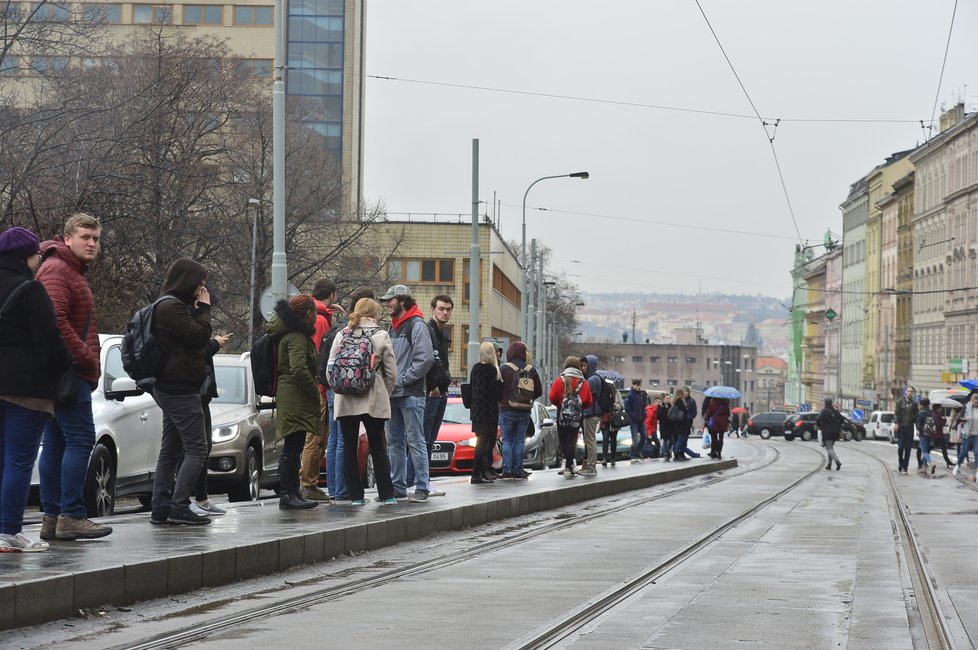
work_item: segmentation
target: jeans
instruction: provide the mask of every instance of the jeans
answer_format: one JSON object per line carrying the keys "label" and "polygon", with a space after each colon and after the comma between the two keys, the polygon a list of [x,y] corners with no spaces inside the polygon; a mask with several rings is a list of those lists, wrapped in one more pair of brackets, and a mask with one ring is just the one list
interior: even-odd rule
{"label": "jeans", "polygon": [[363,483],[360,476],[358,454],[359,424],[363,422],[369,445],[369,451],[374,463],[374,469],[379,498],[383,500],[394,497],[389,464],[384,442],[384,420],[364,415],[345,416],[339,419],[337,423],[344,439],[344,449],[351,450],[343,456],[345,479],[345,484],[348,488],[348,499],[361,501],[364,497]]}
{"label": "jeans", "polygon": [[407,471],[407,454],[410,453],[415,469],[415,490],[426,493],[430,492],[428,455],[423,435],[423,427],[425,396],[403,396],[391,399],[391,416],[386,428],[393,489],[396,495],[403,495],[407,493],[406,475]]}
{"label": "jeans", "polygon": [[[966,465],[968,458],[969,448],[973,451],[978,452],[978,436],[973,437],[962,435],[959,445],[957,464],[962,466]],[[978,454],[976,454],[976,460],[978,460]]]}
{"label": "jeans", "polygon": [[919,439],[919,449],[921,453],[922,462],[925,466],[930,464],[932,461],[930,454],[930,446],[931,442],[930,438],[922,434]]}
{"label": "jeans", "polygon": [[[203,412],[199,395],[195,393],[172,393],[164,391],[157,387],[152,396],[163,412],[163,427],[162,440],[154,480],[152,500],[152,510],[157,511],[165,510],[172,505],[188,507],[190,494],[207,458],[207,446],[205,437]],[[180,468],[176,471],[179,462]]]}
{"label": "jeans", "polygon": [[[341,432],[340,423],[334,418],[334,406],[335,392],[327,390],[328,418],[329,423],[326,450],[326,471],[327,489],[330,497],[341,499],[349,499],[345,475],[344,465],[345,439]],[[355,439],[358,448],[359,437]]]}
{"label": "jeans", "polygon": [[502,468],[504,474],[518,473],[522,471],[525,451],[525,438],[527,429],[530,422],[530,411],[524,411],[504,410],[499,413],[499,422],[502,439]]}
{"label": "jeans", "polygon": [[20,533],[22,529],[24,511],[27,503],[32,471],[41,441],[42,433],[49,417],[46,413],[32,410],[0,400],[0,533],[14,535]]}
{"label": "jeans", "polygon": [[[45,426],[39,463],[40,495],[43,513],[52,516],[63,514],[78,518],[87,518],[87,510],[84,501],[84,488],[91,454],[95,444],[95,429],[92,410],[91,388],[86,381],[79,379],[78,396],[73,404],[55,407],[55,417]],[[200,399],[194,394],[199,408]]]}
{"label": "jeans", "polygon": [[[423,428],[424,432],[424,437],[429,460],[433,445],[443,420],[448,398],[447,395],[438,398],[426,397]],[[407,481],[408,487],[414,483],[414,468],[412,460],[409,455],[408,460]]]}
{"label": "jeans", "polygon": [[914,425],[901,425],[898,429],[897,435],[898,453],[898,469],[906,471],[908,468],[911,451],[913,445]]}
{"label": "jeans", "polygon": [[[630,459],[635,459],[640,458],[643,445],[644,447],[645,437],[645,426],[643,421],[633,421],[630,423],[632,442],[630,453]],[[608,461],[607,456],[605,456],[605,460]]]}

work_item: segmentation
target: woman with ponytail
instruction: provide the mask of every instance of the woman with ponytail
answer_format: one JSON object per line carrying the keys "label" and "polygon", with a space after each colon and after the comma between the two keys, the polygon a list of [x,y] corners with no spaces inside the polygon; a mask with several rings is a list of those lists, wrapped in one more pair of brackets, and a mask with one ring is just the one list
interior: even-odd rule
{"label": "woman with ponytail", "polygon": [[[576,357],[568,357],[565,361],[563,373],[554,380],[549,395],[550,403],[558,408],[557,425],[558,439],[562,453],[564,457],[565,467],[562,473],[569,479],[575,475],[574,464],[577,439],[580,430],[583,411],[592,405],[592,394],[581,370],[581,360]],[[579,397],[581,403],[576,426],[567,423],[575,418],[562,417],[560,412],[565,406],[565,398],[572,398],[575,394]]]}

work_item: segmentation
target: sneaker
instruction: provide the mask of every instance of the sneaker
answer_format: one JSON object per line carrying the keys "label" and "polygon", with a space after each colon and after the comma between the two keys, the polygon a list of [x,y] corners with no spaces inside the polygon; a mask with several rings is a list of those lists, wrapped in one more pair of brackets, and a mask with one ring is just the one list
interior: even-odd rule
{"label": "sneaker", "polygon": [[323,490],[317,487],[303,487],[301,490],[301,497],[306,500],[319,501],[327,502],[330,498]]}
{"label": "sneaker", "polygon": [[353,501],[349,499],[330,499],[329,505],[338,506],[344,506],[353,505]]}
{"label": "sneaker", "polygon": [[46,551],[49,547],[49,543],[42,541],[33,541],[19,533],[17,534],[0,534],[0,552],[41,552]]}
{"label": "sneaker", "polygon": [[190,506],[191,511],[200,516],[220,516],[226,514],[225,510],[217,506],[212,502],[208,501],[206,505],[196,502],[192,502]]}
{"label": "sneaker", "polygon": [[562,469],[558,471],[558,475],[564,475],[566,470],[564,469]]}
{"label": "sneaker", "polygon": [[394,498],[395,498],[396,502],[405,502],[409,501],[409,496],[406,494],[395,494]]}
{"label": "sneaker", "polygon": [[568,479],[572,479],[575,477],[576,473],[572,470],[566,470],[564,473],[565,478]]}
{"label": "sneaker", "polygon": [[582,476],[597,476],[597,473],[595,469],[587,469],[582,471],[578,473]]}
{"label": "sneaker", "polygon": [[393,506],[397,505],[398,501],[396,498],[391,497],[391,498],[384,499],[381,503],[382,506]]}
{"label": "sneaker", "polygon": [[447,492],[433,488],[429,490],[428,495],[429,496],[431,497],[446,496],[446,493]]}
{"label": "sneaker", "polygon": [[63,541],[70,541],[78,539],[94,539],[104,537],[112,533],[112,527],[101,525],[86,518],[78,518],[61,514],[57,519],[55,539]]}
{"label": "sneaker", "polygon": [[179,525],[206,525],[212,523],[208,517],[195,514],[188,506],[184,506],[172,505],[170,509],[166,522],[170,524]]}
{"label": "sneaker", "polygon": [[412,503],[423,503],[427,502],[429,494],[428,492],[420,491],[416,490],[415,492],[410,495],[408,501]]}
{"label": "sneaker", "polygon": [[510,479],[514,478],[514,476],[512,472],[505,472],[505,471],[501,474],[500,478],[503,479]]}
{"label": "sneaker", "polygon": [[352,500],[351,503],[352,506],[365,506],[367,502],[366,501],[365,499],[359,499],[355,500]]}
{"label": "sneaker", "polygon": [[56,537],[56,532],[57,516],[54,516],[45,514],[42,519],[42,523],[40,533],[40,540],[54,540]]}
{"label": "sneaker", "polygon": [[630,459],[630,461],[633,465],[634,464],[642,463],[642,460],[637,458]]}
{"label": "sneaker", "polygon": [[170,509],[168,507],[158,510],[154,510],[151,515],[150,522],[153,525],[166,525],[168,522],[168,518]]}
{"label": "sneaker", "polygon": [[952,471],[952,475],[956,477],[959,475],[960,468],[960,464],[955,464]]}

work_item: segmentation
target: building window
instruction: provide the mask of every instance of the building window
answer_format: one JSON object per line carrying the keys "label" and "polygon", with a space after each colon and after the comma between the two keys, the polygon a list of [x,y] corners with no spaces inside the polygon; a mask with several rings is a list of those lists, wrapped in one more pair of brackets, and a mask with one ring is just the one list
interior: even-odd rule
{"label": "building window", "polygon": [[84,21],[111,24],[117,24],[121,23],[121,4],[97,4],[87,3],[82,5],[82,17]]}
{"label": "building window", "polygon": [[[502,295],[508,301],[515,306],[521,307],[521,291],[499,267],[493,264],[493,289]],[[466,272],[466,278],[469,276]]]}
{"label": "building window", "polygon": [[138,24],[147,24],[151,23],[158,24],[171,24],[173,20],[172,6],[141,4],[133,4],[132,9],[132,22]]}
{"label": "building window", "polygon": [[696,363],[696,357],[688,356],[685,359],[686,363],[692,364]]}
{"label": "building window", "polygon": [[223,22],[223,6],[205,5],[183,5],[183,24],[188,25],[221,25]]}
{"label": "building window", "polygon": [[37,3],[32,3],[30,7],[33,16],[33,20],[40,22],[68,22],[71,18],[71,11],[68,3],[58,2],[52,2],[43,4]]}
{"label": "building window", "polygon": [[669,356],[667,360],[668,364],[674,364],[678,363],[678,357],[673,356]]}
{"label": "building window", "polygon": [[667,381],[667,385],[671,387],[675,387],[679,385],[676,379],[671,379]]}
{"label": "building window", "polygon": [[684,385],[688,386],[692,386],[694,383],[695,382],[691,379],[685,379],[684,381]]}
{"label": "building window", "polygon": [[36,56],[31,58],[30,69],[32,74],[44,75],[53,72],[62,72],[67,69],[69,62],[68,57],[50,57]]}
{"label": "building window", "polygon": [[659,363],[660,361],[660,357],[658,356],[650,356],[649,359],[651,363]]}
{"label": "building window", "polygon": [[273,20],[274,12],[272,6],[236,6],[234,8],[234,21],[235,25],[245,25],[268,26],[273,25]]}
{"label": "building window", "polygon": [[390,278],[393,282],[398,282],[418,284],[454,284],[454,260],[448,259],[401,259],[399,260],[391,260],[388,264],[388,270]]}
{"label": "building window", "polygon": [[271,79],[273,70],[273,60],[269,59],[247,59],[238,61],[237,65],[237,69],[240,74],[245,77],[257,79]]}
{"label": "building window", "polygon": [[631,359],[633,363],[640,363],[644,360],[642,356],[632,356]]}
{"label": "building window", "polygon": [[9,55],[0,60],[0,76],[16,76],[20,74],[18,57]]}
{"label": "building window", "polygon": [[650,378],[648,381],[649,386],[653,387],[657,387],[659,384],[659,380],[655,378]]}

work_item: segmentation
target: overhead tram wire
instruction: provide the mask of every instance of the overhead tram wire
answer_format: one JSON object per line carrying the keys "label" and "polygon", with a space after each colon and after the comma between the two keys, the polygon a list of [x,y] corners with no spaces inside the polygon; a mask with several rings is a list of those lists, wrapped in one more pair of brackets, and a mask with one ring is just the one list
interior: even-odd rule
{"label": "overhead tram wire", "polygon": [[[386,81],[497,93],[613,105],[628,107],[641,108],[752,120],[757,119],[755,115],[742,114],[723,111],[650,104],[638,102],[532,91],[468,84],[404,78],[385,75],[363,74],[364,78]],[[919,119],[861,118],[778,118],[782,123],[875,124],[919,124],[928,121]]]}
{"label": "overhead tram wire", "polygon": [[948,32],[937,88],[930,121],[931,128],[933,128],[934,120],[938,104],[943,77],[945,70],[954,23],[958,4],[958,0],[955,0]]}
{"label": "overhead tram wire", "polygon": [[[768,124],[760,114],[725,50],[706,14],[699,0],[695,0],[700,11],[717,44],[761,125],[769,142],[788,209],[797,234],[799,242],[804,243],[792,205],[774,143],[774,136],[768,132]],[[775,120],[774,129],[776,130],[780,120]]]}

